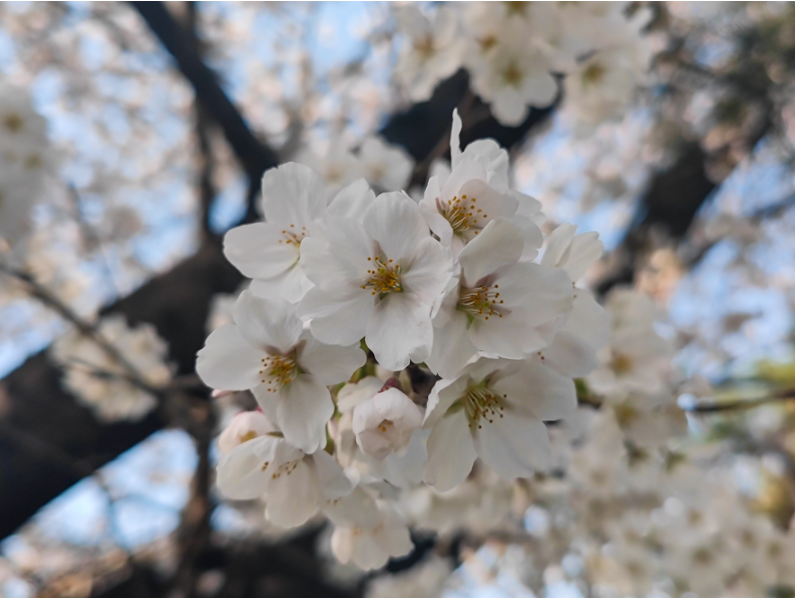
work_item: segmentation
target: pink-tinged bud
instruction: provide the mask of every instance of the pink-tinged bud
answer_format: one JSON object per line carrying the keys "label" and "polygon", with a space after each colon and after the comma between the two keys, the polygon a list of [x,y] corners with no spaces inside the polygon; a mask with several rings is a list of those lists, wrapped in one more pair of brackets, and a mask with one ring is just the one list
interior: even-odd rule
{"label": "pink-tinged bud", "polygon": [[394,388],[402,392],[402,387],[400,382],[397,377],[394,376],[385,381],[379,392],[383,392],[391,388]]}

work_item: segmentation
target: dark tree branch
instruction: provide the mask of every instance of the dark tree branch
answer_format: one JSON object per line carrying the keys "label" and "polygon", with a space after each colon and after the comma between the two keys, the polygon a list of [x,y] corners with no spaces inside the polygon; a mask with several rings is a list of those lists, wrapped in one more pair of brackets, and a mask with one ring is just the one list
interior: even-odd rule
{"label": "dark tree branch", "polygon": [[278,165],[278,158],[274,153],[256,138],[238,110],[221,87],[215,73],[204,64],[195,44],[191,42],[190,36],[177,22],[162,2],[131,2],[158,39],[175,60],[178,68],[193,88],[198,101],[221,128],[227,141],[250,179],[258,181],[266,170]]}

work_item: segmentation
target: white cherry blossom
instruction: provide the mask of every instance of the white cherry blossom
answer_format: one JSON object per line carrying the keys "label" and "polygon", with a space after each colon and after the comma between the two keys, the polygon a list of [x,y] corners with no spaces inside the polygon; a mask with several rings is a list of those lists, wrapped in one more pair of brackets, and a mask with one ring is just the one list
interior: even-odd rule
{"label": "white cherry blossom", "polygon": [[445,246],[450,247],[453,257],[457,258],[464,246],[477,237],[491,221],[501,219],[509,219],[522,231],[525,240],[522,258],[532,261],[542,243],[542,234],[532,216],[540,210],[541,204],[532,198],[508,188],[508,154],[492,140],[482,140],[468,145],[464,151],[460,151],[460,132],[463,125],[458,112],[454,110],[451,137],[452,159],[452,172],[443,180],[436,176],[430,178],[420,205],[431,229]]}
{"label": "white cherry blossom", "polygon": [[334,555],[343,564],[352,562],[362,569],[367,570],[382,568],[390,558],[408,555],[414,547],[406,524],[386,501],[376,500],[378,517],[375,525],[362,527],[358,525],[347,527],[340,526],[336,527],[332,535],[331,544]]}
{"label": "white cherry blossom", "polygon": [[471,66],[473,88],[490,106],[492,113],[501,124],[512,126],[518,125],[527,117],[530,106],[544,108],[553,103],[558,92],[557,83],[550,73],[553,63],[553,57],[549,49],[528,35],[528,25],[521,20],[512,19],[506,23],[494,49],[478,63]]}
{"label": "white cherry blossom", "polygon": [[306,522],[324,506],[350,493],[354,487],[334,458],[322,449],[308,454],[290,443],[278,433],[269,433],[242,443],[222,458],[217,468],[217,484],[223,495],[236,500],[247,500],[264,497],[266,502],[266,519],[276,525],[287,528],[298,526]]}
{"label": "white cherry blossom", "polygon": [[338,214],[356,210],[374,197],[364,181],[356,181],[342,190],[329,202],[327,196],[327,189],[321,177],[308,167],[297,163],[288,163],[265,172],[262,182],[262,206],[265,222],[242,225],[229,231],[224,238],[224,253],[228,260],[246,276],[253,279],[251,290],[261,296],[284,299],[296,303],[312,285],[301,270],[299,262],[301,241],[310,233],[312,223],[327,213],[327,203],[330,213]]}
{"label": "white cherry blossom", "polygon": [[387,388],[357,405],[353,413],[353,428],[359,448],[368,456],[381,460],[391,453],[405,453],[414,430],[420,427],[423,417],[419,408],[402,392],[396,388]]}
{"label": "white cherry blossom", "polygon": [[453,488],[467,477],[477,456],[504,479],[530,476],[537,470],[547,468],[550,462],[550,450],[547,431],[542,422],[563,419],[574,413],[577,407],[576,393],[573,381],[533,359],[517,361],[482,359],[466,367],[458,379],[438,381],[429,397],[424,426],[432,430],[427,443],[428,459],[424,472],[424,481],[442,491]]}
{"label": "white cherry blossom", "polygon": [[463,45],[458,35],[458,20],[455,10],[446,6],[438,8],[431,20],[421,12],[416,4],[409,3],[402,5],[393,5],[393,11],[398,31],[405,39],[394,72],[396,79],[409,90],[409,94],[413,101],[422,101],[429,98],[436,84],[441,80],[453,74],[461,65]]}
{"label": "white cherry blossom", "polygon": [[363,169],[363,175],[371,185],[382,191],[398,191],[405,188],[409,181],[414,164],[412,159],[401,147],[389,145],[379,137],[373,136],[365,139],[359,150],[359,155]]}
{"label": "white cherry blossom", "polygon": [[[549,346],[542,349],[540,354],[547,365],[566,375],[583,378],[599,365],[597,354],[608,342],[610,326],[607,315],[588,290],[574,287],[572,310],[563,317],[563,321],[555,324],[555,338]],[[574,285],[587,269],[602,256],[603,246],[596,233],[592,232],[576,235],[576,226],[569,224],[562,224],[549,235],[541,261],[543,265],[561,269],[566,273]]]}
{"label": "white cherry blossom", "polygon": [[49,352],[53,360],[64,369],[63,384],[80,402],[90,408],[99,419],[106,421],[139,420],[158,405],[157,397],[130,381],[127,366],[133,367],[140,378],[152,387],[164,386],[172,377],[172,368],[167,362],[168,344],[160,338],[152,325],[142,323],[133,328],[128,325],[123,315],[116,314],[101,319],[97,326],[96,334],[125,357],[126,365],[120,362],[92,338],[73,328],[55,340]]}
{"label": "white cherry blossom", "polygon": [[428,357],[433,339],[431,308],[450,278],[452,269],[450,257],[438,242],[432,238],[418,206],[406,194],[394,192],[380,195],[366,213],[362,223],[347,219],[326,218],[322,236],[306,238],[301,247],[301,267],[316,286],[307,293],[297,307],[301,319],[310,320],[311,333],[322,342],[343,345],[358,342],[363,336],[381,366],[394,371],[403,369],[410,361],[421,362]]}
{"label": "white cherry blossom", "polygon": [[479,237],[464,248],[459,256],[461,274],[452,280],[435,318],[434,345],[427,362],[431,369],[444,377],[454,377],[469,360],[479,352],[506,358],[519,359],[548,345],[554,331],[547,330],[547,326],[572,309],[572,286],[564,271],[536,264],[519,262],[524,244],[522,232],[507,221],[497,220],[490,223]]}
{"label": "white cherry blossom", "polygon": [[236,303],[233,314],[235,323],[218,328],[208,338],[205,346],[198,354],[197,371],[205,383],[212,387],[225,390],[252,390],[267,417],[276,424],[290,442],[307,452],[313,452],[325,444],[325,425],[333,413],[334,407],[327,385],[339,383],[349,378],[353,372],[365,362],[365,355],[358,345],[332,347],[319,342],[305,331],[291,304],[257,297],[245,290]]}

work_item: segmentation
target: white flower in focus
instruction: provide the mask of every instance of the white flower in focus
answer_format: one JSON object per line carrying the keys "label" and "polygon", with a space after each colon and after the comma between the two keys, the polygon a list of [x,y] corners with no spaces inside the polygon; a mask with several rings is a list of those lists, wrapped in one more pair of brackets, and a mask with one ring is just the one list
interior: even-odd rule
{"label": "white flower in focus", "polygon": [[572,286],[564,271],[532,263],[519,263],[524,243],[521,231],[506,221],[497,220],[490,223],[481,235],[464,248],[459,256],[461,274],[451,282],[434,321],[435,331],[433,349],[426,362],[432,370],[444,377],[453,378],[478,351],[494,356],[519,359],[548,345],[553,336],[545,330],[545,325],[553,322],[572,308]]}
{"label": "white flower in focus", "polygon": [[532,198],[508,188],[508,154],[492,140],[482,140],[468,145],[463,152],[459,149],[462,124],[458,111],[454,110],[451,137],[452,161],[452,172],[443,180],[436,176],[430,178],[420,205],[432,231],[437,235],[444,246],[449,247],[455,260],[467,243],[475,239],[490,222],[500,219],[508,219],[521,230],[525,239],[522,256],[525,261],[534,259],[542,242],[542,234],[531,216],[540,210],[541,204]]}
{"label": "white flower in focus", "polygon": [[373,196],[364,181],[358,181],[343,189],[329,202],[327,198],[327,190],[321,178],[308,167],[294,163],[288,163],[265,172],[262,182],[262,206],[265,222],[243,225],[230,230],[224,237],[224,253],[227,259],[246,276],[253,279],[251,290],[257,295],[274,298],[283,298],[295,304],[312,285],[301,270],[299,263],[301,241],[310,233],[311,224],[330,210],[334,213],[346,212],[363,205]]}
{"label": "white flower in focus", "polygon": [[356,406],[353,415],[353,428],[359,448],[368,456],[381,460],[391,453],[405,453],[414,430],[420,427],[423,417],[419,408],[402,392],[396,388],[387,388]]}
{"label": "white flower in focus", "polygon": [[[139,420],[157,405],[156,398],[129,380],[131,374],[127,368],[113,357],[92,338],[73,329],[54,341],[50,352],[54,361],[65,370],[64,384],[79,401],[89,407],[100,418],[106,421]],[[129,328],[123,315],[114,315],[101,319],[95,333],[116,348],[126,361],[146,383],[153,387],[164,386],[170,379],[173,371],[166,363],[168,347],[150,324],[140,324],[134,328]]]}
{"label": "white flower in focus", "polygon": [[[557,322],[554,340],[549,346],[541,350],[540,354],[545,364],[568,376],[575,377],[584,377],[595,369],[599,364],[597,354],[608,342],[610,327],[607,314],[587,289],[574,288],[572,310],[566,315],[563,324]],[[569,224],[562,224],[554,230],[547,240],[547,245],[541,261],[543,265],[561,269],[566,273],[574,285],[587,269],[602,256],[603,246],[596,232],[592,232],[576,235],[576,226]]]}
{"label": "white flower in focus", "polygon": [[348,383],[339,390],[337,396],[337,404],[338,410],[342,413],[353,411],[355,407],[365,400],[369,399],[382,389],[386,381],[376,376],[366,376],[355,383]]}
{"label": "white flower in focus", "polygon": [[378,512],[378,519],[375,525],[364,527],[357,526],[347,527],[336,526],[331,541],[332,550],[336,558],[343,564],[352,562],[362,569],[367,570],[378,569],[385,565],[390,558],[408,555],[414,547],[406,524],[398,515],[393,508],[383,501],[376,501]]}
{"label": "white flower in focus", "polygon": [[310,320],[311,333],[322,342],[343,345],[358,342],[363,336],[381,366],[392,371],[402,370],[410,361],[421,362],[428,357],[433,339],[431,308],[450,278],[452,267],[450,257],[438,242],[432,238],[418,206],[406,194],[394,192],[380,195],[365,214],[363,224],[350,219],[326,218],[322,234],[305,239],[301,247],[301,267],[315,285],[298,304],[298,315],[305,320]]}
{"label": "white flower in focus", "polygon": [[471,65],[472,87],[490,106],[492,113],[501,124],[509,126],[519,125],[527,117],[530,105],[542,109],[552,104],[558,92],[558,86],[550,72],[553,66],[553,61],[548,49],[536,42],[533,36],[529,36],[527,25],[520,19],[507,22],[495,48],[480,63]]}
{"label": "white flower in focus", "polygon": [[410,3],[401,5],[393,5],[397,31],[404,36],[403,45],[394,72],[396,79],[409,89],[410,98],[414,101],[423,101],[428,99],[439,81],[453,74],[461,66],[463,46],[459,36],[458,16],[456,10],[444,5],[437,9],[432,19],[427,18],[419,9],[416,4]]}
{"label": "white flower in focus", "polygon": [[337,459],[346,467],[353,466],[363,475],[386,481],[398,488],[410,488],[422,482],[422,470],[427,458],[425,444],[429,432],[418,428],[413,431],[405,448],[399,453],[392,453],[380,460],[374,458],[366,454],[358,447],[353,427],[353,410],[360,404],[374,397],[385,386],[385,373],[381,373],[382,378],[367,376],[354,384],[346,384],[337,394],[337,407],[342,417],[330,422],[329,429],[335,444]]}
{"label": "white flower in focus", "polygon": [[235,500],[249,500],[264,496],[266,501],[266,519],[278,526],[289,528],[303,524],[328,503],[347,495],[352,491],[352,484],[334,458],[323,450],[308,454],[291,444],[277,433],[270,433],[244,442],[222,457],[217,469],[217,484],[223,495]]}
{"label": "white flower in focus", "polygon": [[223,455],[228,453],[238,446],[243,443],[271,432],[275,432],[278,430],[263,413],[259,411],[244,411],[235,415],[230,423],[219,436],[217,440],[217,444],[220,452]]}
{"label": "white flower in focus", "polygon": [[359,155],[363,169],[363,175],[370,184],[382,191],[398,191],[403,189],[409,182],[414,163],[411,157],[401,147],[389,145],[379,137],[368,137],[363,143],[359,151]]}
{"label": "white flower in focus", "polygon": [[546,249],[541,261],[544,266],[561,268],[567,273],[573,282],[577,282],[587,269],[602,256],[604,247],[597,232],[590,232],[576,235],[577,226],[567,223],[559,226],[548,236]]}
{"label": "white flower in focus", "polygon": [[335,410],[327,385],[336,384],[348,379],[355,370],[364,364],[366,357],[358,345],[332,346],[321,344],[303,329],[302,322],[295,316],[295,307],[285,301],[273,301],[256,297],[248,291],[243,291],[234,308],[234,324],[223,326],[209,336],[204,347],[198,354],[196,369],[203,381],[211,387],[226,390],[252,390],[266,416],[277,425],[289,441],[306,452],[313,452],[326,443],[325,425]]}
{"label": "white flower in focus", "polygon": [[282,296],[289,301],[297,301],[311,286],[302,273],[299,264],[299,248],[302,240],[307,234],[311,222],[324,214],[327,204],[326,190],[321,178],[309,168],[296,163],[289,163],[267,171],[262,178],[262,206],[265,222],[243,225],[230,230],[224,237],[224,253],[227,259],[247,277],[260,281],[264,291],[271,291],[274,296]]}
{"label": "white flower in focus", "polygon": [[428,459],[424,472],[424,481],[441,491],[449,490],[465,480],[477,456],[504,479],[531,476],[535,470],[548,468],[550,460],[550,447],[546,428],[542,422],[563,419],[574,413],[577,407],[574,382],[532,359],[520,361],[482,359],[466,367],[458,379],[437,381],[429,397],[424,426],[432,430],[427,443]]}

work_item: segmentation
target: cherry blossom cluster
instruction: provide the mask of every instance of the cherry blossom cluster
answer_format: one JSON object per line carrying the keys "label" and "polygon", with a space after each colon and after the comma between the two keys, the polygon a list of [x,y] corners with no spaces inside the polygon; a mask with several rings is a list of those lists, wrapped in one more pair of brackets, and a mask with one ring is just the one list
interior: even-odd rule
{"label": "cherry blossom cluster", "polygon": [[555,76],[563,77],[564,110],[579,124],[592,125],[622,116],[637,86],[643,84],[652,54],[648,41],[640,32],[649,20],[649,13],[643,10],[633,10],[629,3],[554,2],[475,2],[443,4],[430,18],[413,2],[394,7],[397,32],[404,39],[394,75],[415,102],[428,99],[437,83],[463,67],[470,73],[472,90],[487,103],[496,119],[506,125],[517,125],[525,119],[530,107],[544,108],[551,105],[561,93]]}
{"label": "cherry blossom cluster", "polygon": [[29,216],[32,205],[41,200],[47,180],[46,176],[50,171],[54,161],[53,151],[48,140],[45,119],[35,111],[29,92],[5,82],[0,82],[0,251],[13,247],[29,229]]}
{"label": "cherry blossom cluster", "polygon": [[143,323],[133,328],[128,326],[123,315],[111,315],[100,320],[91,334],[72,328],[54,340],[49,352],[51,358],[63,371],[63,385],[81,403],[90,408],[99,419],[110,422],[125,420],[139,420],[157,406],[154,390],[167,384],[172,379],[173,369],[167,362],[168,345],[158,336],[153,326]]}
{"label": "cherry blossom cluster", "polygon": [[[307,166],[290,163],[264,173],[262,188],[264,221],[235,228],[225,235],[224,254],[251,282],[234,303],[231,322],[214,329],[197,358],[197,371],[205,384],[222,391],[251,391],[261,409],[236,416],[221,437],[217,484],[229,499],[265,499],[267,520],[281,527],[298,526],[320,512],[335,524],[331,547],[339,560],[367,569],[381,567],[389,557],[405,554],[412,548],[404,515],[395,505],[399,492],[424,484],[442,492],[454,489],[467,479],[477,458],[504,480],[523,478],[551,468],[551,451],[545,422],[564,420],[578,409],[574,378],[586,376],[599,364],[598,353],[608,339],[608,319],[588,291],[575,285],[586,269],[603,254],[596,233],[577,234],[574,225],[560,225],[545,239],[538,225],[545,219],[536,200],[509,187],[507,153],[492,140],[481,140],[460,149],[461,120],[454,112],[451,172],[433,176],[418,202],[402,191],[375,194],[364,180],[357,180],[331,196],[321,177]],[[412,384],[413,371],[437,382],[424,393]]]}

